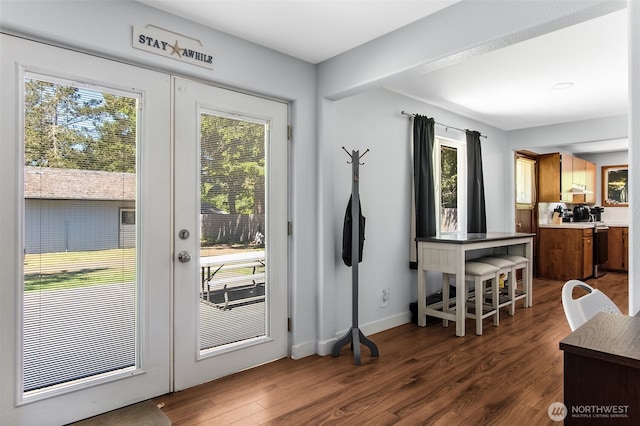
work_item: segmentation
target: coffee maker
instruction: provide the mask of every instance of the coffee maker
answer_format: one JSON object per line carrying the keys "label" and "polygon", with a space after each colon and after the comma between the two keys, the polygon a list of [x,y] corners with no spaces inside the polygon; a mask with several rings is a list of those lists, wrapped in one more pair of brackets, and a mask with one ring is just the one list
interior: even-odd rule
{"label": "coffee maker", "polygon": [[588,206],[584,205],[577,205],[573,207],[573,222],[587,222],[591,221],[590,212],[590,210]]}
{"label": "coffee maker", "polygon": [[593,217],[595,222],[601,222],[602,220],[602,215],[604,211],[604,208],[599,206],[595,206],[590,209],[590,213]]}

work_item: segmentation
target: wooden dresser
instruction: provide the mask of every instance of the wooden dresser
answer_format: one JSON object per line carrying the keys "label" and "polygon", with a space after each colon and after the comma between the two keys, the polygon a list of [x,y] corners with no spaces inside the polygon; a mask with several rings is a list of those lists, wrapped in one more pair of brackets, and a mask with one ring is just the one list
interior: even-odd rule
{"label": "wooden dresser", "polygon": [[606,313],[599,313],[560,342],[560,349],[564,351],[564,403],[568,410],[565,425],[577,424],[584,425],[601,424],[622,425],[640,425],[640,318]]}

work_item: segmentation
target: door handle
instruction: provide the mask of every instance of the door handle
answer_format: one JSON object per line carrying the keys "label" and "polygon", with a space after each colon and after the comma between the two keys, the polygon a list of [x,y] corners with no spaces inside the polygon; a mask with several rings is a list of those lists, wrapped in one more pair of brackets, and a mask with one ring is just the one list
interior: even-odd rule
{"label": "door handle", "polygon": [[189,252],[185,251],[182,251],[178,253],[178,260],[182,263],[186,263],[190,261],[191,259],[191,255]]}

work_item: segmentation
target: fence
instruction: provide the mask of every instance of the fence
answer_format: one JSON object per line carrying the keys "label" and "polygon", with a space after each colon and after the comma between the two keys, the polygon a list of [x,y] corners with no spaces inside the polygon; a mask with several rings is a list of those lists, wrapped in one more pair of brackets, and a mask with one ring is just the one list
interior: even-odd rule
{"label": "fence", "polygon": [[208,214],[201,214],[201,236],[202,240],[210,244],[251,243],[256,243],[260,245],[264,243],[265,218],[264,214],[223,214],[212,213]]}

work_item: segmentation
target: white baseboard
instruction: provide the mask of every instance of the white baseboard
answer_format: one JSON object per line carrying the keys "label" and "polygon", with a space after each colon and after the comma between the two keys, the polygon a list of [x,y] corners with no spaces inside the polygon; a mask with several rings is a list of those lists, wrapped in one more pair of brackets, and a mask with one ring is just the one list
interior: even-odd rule
{"label": "white baseboard", "polygon": [[334,345],[338,339],[338,337],[334,338],[323,341],[318,341],[316,349],[316,353],[321,356],[323,356],[330,355],[332,351]]}
{"label": "white baseboard", "polygon": [[303,358],[312,355],[316,354],[315,347],[315,342],[311,341],[300,344],[291,346],[290,351],[290,357],[295,360]]}
{"label": "white baseboard", "polygon": [[[387,330],[407,323],[411,322],[411,313],[409,311],[398,314],[365,324],[359,325],[360,330],[367,336]],[[335,338],[322,341],[318,341],[316,352],[319,355],[323,356],[331,354],[334,345],[337,341],[339,339],[347,333],[349,329],[345,329],[336,333],[336,337]]]}

